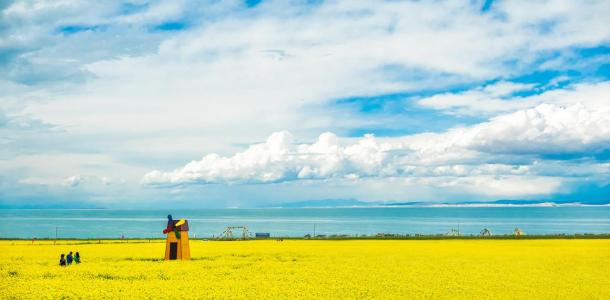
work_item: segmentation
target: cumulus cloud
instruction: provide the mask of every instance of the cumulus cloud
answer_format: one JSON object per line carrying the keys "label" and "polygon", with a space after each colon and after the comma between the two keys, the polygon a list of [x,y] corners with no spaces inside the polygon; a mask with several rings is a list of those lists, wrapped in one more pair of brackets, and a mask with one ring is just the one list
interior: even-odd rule
{"label": "cumulus cloud", "polygon": [[576,104],[566,107],[548,104],[542,104],[530,109],[522,110],[492,118],[492,120],[469,127],[451,129],[447,133],[426,135],[416,138],[411,147],[420,151],[446,152],[447,149],[460,148],[489,153],[524,154],[536,155],[541,154],[595,153],[610,148],[610,107],[602,107],[594,109],[590,109],[581,104]]}
{"label": "cumulus cloud", "polygon": [[213,183],[228,182],[253,183],[263,183],[287,181],[301,179],[315,179],[339,177],[354,178],[365,176],[379,176],[396,174],[397,170],[393,168],[391,162],[396,156],[388,152],[395,147],[388,144],[377,142],[373,136],[369,135],[354,144],[344,146],[340,144],[337,136],[329,132],[321,134],[316,142],[312,144],[295,144],[292,135],[287,131],[273,133],[264,143],[252,145],[246,151],[238,153],[231,157],[222,157],[216,154],[205,155],[202,160],[189,163],[184,168],[171,172],[152,171],[144,176],[144,183],[149,184]]}
{"label": "cumulus cloud", "polygon": [[521,175],[531,175],[530,166],[513,165],[496,162],[486,163],[480,159],[497,159],[492,154],[502,153],[512,155],[535,154],[556,154],[580,152],[587,153],[610,149],[610,109],[590,110],[582,105],[575,105],[567,108],[550,105],[541,105],[534,108],[500,116],[475,126],[453,129],[444,133],[419,135],[403,138],[387,139],[383,143],[371,135],[344,145],[334,133],[322,133],[313,144],[296,144],[292,135],[286,131],[273,133],[265,143],[252,145],[246,150],[229,157],[224,157],[214,154],[205,155],[202,160],[191,162],[185,166],[172,172],[153,171],[144,176],[143,182],[150,185],[202,183],[270,183],[306,179],[325,179],[334,178],[355,179],[365,177],[432,177],[436,176]]}

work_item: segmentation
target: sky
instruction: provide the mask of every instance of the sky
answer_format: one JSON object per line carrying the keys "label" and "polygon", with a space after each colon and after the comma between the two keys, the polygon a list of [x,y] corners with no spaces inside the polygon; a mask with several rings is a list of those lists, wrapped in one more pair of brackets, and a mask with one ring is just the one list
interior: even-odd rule
{"label": "sky", "polygon": [[256,207],[286,202],[328,199],[351,199],[376,202],[448,202],[509,200],[610,201],[610,1],[602,1],[162,1],[0,1],[0,207],[102,207],[109,208],[202,207]]}

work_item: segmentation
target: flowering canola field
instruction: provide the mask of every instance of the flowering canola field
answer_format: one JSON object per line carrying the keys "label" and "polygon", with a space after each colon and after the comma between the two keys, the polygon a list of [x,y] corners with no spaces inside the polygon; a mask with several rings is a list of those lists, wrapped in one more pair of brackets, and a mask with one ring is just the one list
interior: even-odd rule
{"label": "flowering canola field", "polygon": [[[38,242],[24,241],[0,241],[0,298],[5,299],[110,299],[117,298],[178,299],[217,299],[224,298],[247,299],[309,299],[365,299],[378,298],[395,299],[418,298],[445,299],[499,299],[503,298],[538,299],[610,299],[610,240],[352,240],[334,241],[328,240],[240,241],[228,242],[191,240],[192,261],[162,261],[165,245],[163,241],[151,241],[143,241],[103,241],[99,244],[77,244],[83,241]],[[63,268],[58,266],[59,255],[71,251],[80,251],[83,263]]]}

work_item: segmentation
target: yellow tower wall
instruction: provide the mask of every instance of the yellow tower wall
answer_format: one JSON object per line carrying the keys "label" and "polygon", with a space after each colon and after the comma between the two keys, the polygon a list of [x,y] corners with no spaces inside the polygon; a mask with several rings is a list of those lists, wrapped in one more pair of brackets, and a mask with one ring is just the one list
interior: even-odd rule
{"label": "yellow tower wall", "polygon": [[183,231],[185,232],[181,232],[181,237],[179,247],[180,259],[185,260],[190,260],[191,256],[190,255],[190,251],[188,233],[187,231]]}
{"label": "yellow tower wall", "polygon": [[177,239],[175,234],[173,231],[168,233],[166,239],[166,243],[165,260],[170,260],[170,243],[177,243],[177,255],[176,260],[190,260],[190,249],[189,244],[188,231],[180,231],[180,239]]}

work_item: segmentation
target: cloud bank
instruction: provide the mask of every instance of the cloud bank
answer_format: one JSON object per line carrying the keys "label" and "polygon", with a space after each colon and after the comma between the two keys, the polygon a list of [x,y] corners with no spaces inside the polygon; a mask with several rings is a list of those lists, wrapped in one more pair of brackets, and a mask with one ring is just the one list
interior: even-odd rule
{"label": "cloud bank", "polygon": [[[543,167],[535,160],[536,156],[547,154],[575,154],[584,156],[610,149],[610,112],[608,108],[592,110],[580,104],[567,107],[544,104],[533,108],[495,117],[488,121],[474,126],[454,129],[438,134],[424,134],[379,140],[370,134],[358,140],[343,140],[329,132],[321,134],[315,142],[310,144],[298,144],[289,132],[283,131],[274,133],[263,143],[251,145],[247,150],[225,157],[215,154],[209,154],[174,171],[169,172],[153,171],[146,174],[143,179],[144,184],[156,186],[170,185],[226,183],[234,184],[255,183],[274,183],[299,180],[320,180],[338,178],[349,180],[364,178],[405,177],[474,177],[459,180],[480,184],[484,181],[481,176],[504,176],[525,182],[531,177],[544,176]],[[520,159],[524,155],[534,155],[526,160]],[[556,189],[559,184],[550,184]],[[520,160],[525,162],[513,163]]]}

